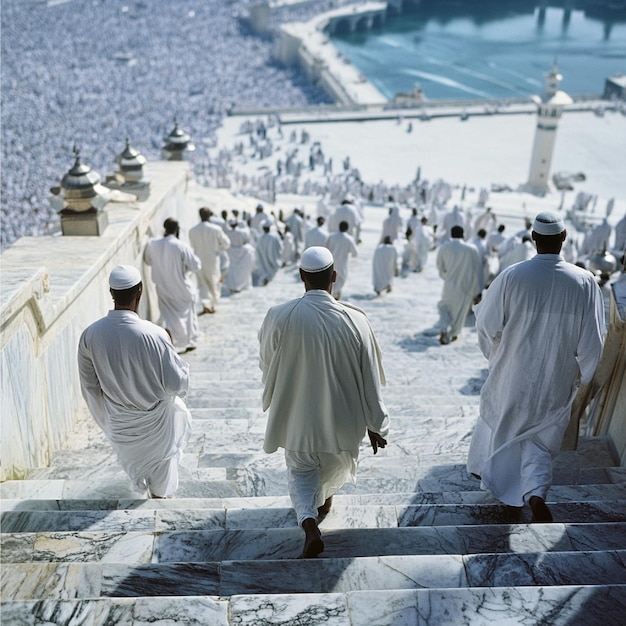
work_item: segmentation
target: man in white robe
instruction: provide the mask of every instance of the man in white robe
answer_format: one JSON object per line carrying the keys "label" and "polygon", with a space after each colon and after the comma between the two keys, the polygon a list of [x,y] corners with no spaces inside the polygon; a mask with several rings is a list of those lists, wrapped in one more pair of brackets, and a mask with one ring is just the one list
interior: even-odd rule
{"label": "man in white robe", "polygon": [[438,304],[439,314],[440,344],[445,345],[457,339],[473,303],[481,293],[483,286],[483,274],[482,263],[476,247],[469,243],[463,241],[463,228],[455,225],[451,230],[451,239],[440,246],[436,262],[439,275],[444,281],[441,299]]}
{"label": "man in white robe", "polygon": [[499,272],[501,272],[508,267],[517,263],[530,259],[536,254],[536,250],[532,242],[531,236],[524,235],[521,239],[515,236],[508,244],[500,259]]}
{"label": "man in white robe", "polygon": [[350,200],[346,199],[340,204],[328,220],[328,228],[330,233],[334,233],[340,231],[340,224],[345,221],[348,225],[347,232],[351,237],[355,237],[357,229],[361,222],[361,219],[355,205]]}
{"label": "man in white robe", "polygon": [[156,288],[160,312],[161,323],[171,336],[174,344],[180,352],[190,351],[196,348],[196,342],[199,331],[197,313],[195,309],[195,288],[190,275],[201,269],[201,262],[190,247],[179,239],[179,225],[177,220],[169,218],[164,221],[164,237],[148,241],[143,257],[144,262],[152,268],[152,278]]}
{"label": "man in white robe", "polygon": [[344,221],[339,224],[339,232],[333,233],[327,239],[326,246],[331,252],[334,258],[334,265],[337,276],[333,288],[333,294],[336,299],[340,299],[342,291],[348,276],[349,264],[349,256],[357,257],[358,253],[357,246],[353,237],[348,233],[349,227],[348,222]]}
{"label": "man in white robe", "polygon": [[412,252],[409,262],[409,269],[414,272],[420,272],[426,267],[429,251],[432,249],[434,241],[434,233],[432,228],[428,223],[427,217],[422,217],[419,223],[415,227],[410,237],[410,241]]}
{"label": "man in white robe", "polygon": [[487,277],[489,272],[488,257],[488,253],[487,248],[485,243],[487,234],[485,229],[479,229],[474,237],[471,238],[469,242],[470,243],[475,246],[479,253],[482,265],[483,271],[483,280]]}
{"label": "man in white robe", "polygon": [[295,240],[289,226],[285,225],[282,235],[282,253],[281,258],[283,267],[293,264],[296,260],[297,256]]}
{"label": "man in white robe", "polygon": [[269,454],[284,447],[290,495],[298,522],[306,534],[302,557],[315,557],[325,549],[317,523],[330,511],[333,494],[349,481],[354,483],[360,444],[367,432],[374,452],[387,445],[388,417],[381,395],[381,387],[385,382],[380,349],[368,320],[361,310],[335,300],[330,294],[335,275],[332,253],[325,247],[311,247],[302,254],[299,272],[305,286],[305,295],[269,309],[259,332],[260,365],[264,387],[263,410],[270,408],[263,449]]}
{"label": "man in white robe", "polygon": [[229,258],[229,262],[228,271],[224,283],[227,289],[232,293],[236,293],[252,287],[252,273],[254,269],[256,252],[254,247],[249,242],[249,233],[248,229],[240,228],[236,219],[232,219],[229,223],[230,228],[226,233],[230,241],[230,246],[227,251]]}
{"label": "man in white robe", "polygon": [[260,235],[263,231],[263,224],[268,221],[274,224],[275,220],[266,212],[265,212],[263,204],[258,204],[256,208],[255,215],[251,219],[250,228],[256,230]]}
{"label": "man in white robe", "polygon": [[314,246],[325,246],[328,238],[329,234],[325,226],[325,217],[319,216],[316,221],[316,226],[306,231],[305,238],[304,249]]}
{"label": "man in white robe", "polygon": [[304,240],[306,227],[304,218],[304,214],[300,209],[295,208],[291,216],[286,219],[285,223],[289,228],[293,236],[296,250],[296,257],[298,258],[302,248]]}
{"label": "man in white robe", "polygon": [[381,238],[381,243],[388,236],[394,243],[398,238],[403,226],[403,221],[400,212],[399,205],[395,204],[389,208],[387,217],[383,220]]}
{"label": "man in white robe", "polygon": [[260,283],[265,286],[273,279],[279,269],[282,265],[282,260],[283,244],[279,234],[271,229],[272,227],[271,222],[267,221],[263,225],[263,233],[259,239],[256,246],[256,268],[255,273]]}
{"label": "man in white robe", "polygon": [[177,354],[165,330],[139,317],[137,312],[142,292],[141,274],[135,267],[122,265],[114,268],[109,277],[110,290],[114,301],[114,309],[105,317],[91,324],[81,335],[78,347],[78,366],[82,394],[92,415],[111,443],[123,468],[131,479],[133,489],[160,498],[173,495],[178,486],[178,466],[191,429],[191,418],[183,400],[188,390],[189,367]]}
{"label": "man in white robe", "polygon": [[221,287],[221,270],[220,253],[225,252],[230,246],[230,241],[221,227],[211,222],[212,211],[204,206],[199,211],[201,222],[189,230],[189,237],[192,248],[201,261],[201,269],[196,273],[203,308],[202,313],[214,314],[220,297]]}
{"label": "man in white robe", "polygon": [[384,291],[391,292],[394,278],[397,274],[398,268],[398,253],[389,236],[386,236],[383,242],[378,245],[374,252],[372,265],[373,267],[373,284],[374,290],[378,296]]}
{"label": "man in white robe", "polygon": [[481,391],[480,414],[470,444],[467,467],[469,472],[481,479],[481,486],[507,505],[519,507],[529,503],[535,522],[552,522],[552,515],[545,502],[552,479],[552,458],[559,452],[564,433],[569,423],[571,407],[579,385],[590,381],[601,355],[604,327],[604,315],[602,295],[591,273],[566,262],[559,253],[566,234],[563,221],[558,215],[546,212],[535,217],[532,235],[539,253],[530,260],[511,266],[494,280],[480,304],[475,308],[477,333],[481,350],[489,362],[489,375]]}

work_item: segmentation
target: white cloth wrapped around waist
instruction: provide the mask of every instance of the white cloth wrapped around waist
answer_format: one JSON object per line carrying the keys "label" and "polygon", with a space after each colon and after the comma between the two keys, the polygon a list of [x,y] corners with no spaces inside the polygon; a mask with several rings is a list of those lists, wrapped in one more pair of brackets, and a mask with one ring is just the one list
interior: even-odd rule
{"label": "white cloth wrapped around waist", "polygon": [[107,405],[108,416],[106,433],[117,455],[122,466],[136,486],[140,486],[144,478],[151,475],[155,467],[165,460],[175,457],[180,461],[191,431],[191,415],[182,399],[177,396],[160,402],[149,411],[119,411],[117,406]]}

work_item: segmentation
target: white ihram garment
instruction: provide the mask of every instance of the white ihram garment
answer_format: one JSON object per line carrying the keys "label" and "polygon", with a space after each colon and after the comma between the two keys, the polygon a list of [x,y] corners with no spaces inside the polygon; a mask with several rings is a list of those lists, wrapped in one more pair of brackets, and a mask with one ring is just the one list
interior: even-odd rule
{"label": "white ihram garment", "polygon": [[126,310],[111,310],[107,316],[90,325],[81,335],[78,350],[78,364],[82,394],[92,415],[111,443],[123,468],[132,480],[133,489],[140,491],[150,490],[153,495],[166,496],[173,494],[178,485],[178,466],[191,429],[191,417],[182,399],[186,395],[189,381],[189,367],[176,353],[166,332],[161,328],[138,317],[136,313]]}
{"label": "white ihram garment", "polygon": [[215,308],[219,300],[221,275],[220,253],[226,251],[230,246],[230,241],[220,226],[207,221],[203,221],[189,230],[189,237],[191,245],[201,262],[201,268],[197,274],[200,296],[203,306],[207,308]]}
{"label": "white ihram garment", "polygon": [[279,234],[275,232],[271,231],[261,235],[256,245],[256,272],[262,282],[268,282],[272,280],[281,266],[282,262],[283,244]]}
{"label": "white ihram garment", "polygon": [[380,350],[366,316],[358,309],[337,301],[324,290],[309,290],[301,298],[270,308],[259,331],[260,351],[260,365],[263,375],[263,411],[270,409],[263,448],[270,454],[282,446],[289,470],[290,492],[299,523],[307,517],[317,517],[317,508],[345,482],[355,480],[359,446],[368,428],[384,437],[388,431],[387,412],[381,397],[381,385],[385,383]]}
{"label": "white ihram garment", "polygon": [[252,287],[252,273],[255,263],[255,258],[256,252],[253,246],[249,243],[249,236],[247,232],[243,230],[232,228],[226,233],[230,241],[231,245],[227,251],[229,259],[229,266],[225,281],[225,285],[231,292],[238,292]]}
{"label": "white ihram garment", "polygon": [[437,256],[437,268],[440,276],[444,281],[441,299],[438,304],[440,316],[440,330],[452,337],[458,337],[475,298],[481,291],[483,287],[483,280],[482,265],[478,251],[474,246],[458,238],[453,238],[440,246]]}
{"label": "white ihram garment", "polygon": [[190,247],[172,234],[161,238],[152,240],[148,243],[144,252],[144,262],[152,268],[152,278],[156,287],[162,324],[171,334],[175,346],[182,347],[193,345],[198,335],[198,320],[194,305],[195,290],[189,273],[198,271],[201,267],[200,259],[195,255]]}
{"label": "white ihram garment", "polygon": [[601,355],[604,326],[604,316],[602,296],[592,274],[566,262],[557,254],[539,254],[531,259],[508,268],[493,281],[480,304],[475,307],[476,325],[480,348],[489,362],[489,375],[481,391],[480,414],[471,442],[468,459],[468,471],[482,477],[482,486],[503,502],[512,506],[520,506],[533,495],[545,498],[552,481],[552,457],[558,453],[569,420],[571,407],[579,383],[589,383]]}
{"label": "white ihram garment", "polygon": [[397,262],[398,254],[393,244],[379,244],[375,250],[373,258],[373,283],[374,291],[378,293],[391,288],[393,284],[393,280],[397,270]]}
{"label": "white ihram garment", "polygon": [[326,245],[333,255],[334,261],[334,268],[337,274],[335,282],[333,286],[333,293],[339,298],[348,276],[349,256],[357,257],[358,252],[357,247],[353,237],[344,232],[331,233],[327,240]]}
{"label": "white ihram garment", "polygon": [[325,246],[329,235],[328,231],[322,226],[317,226],[308,230],[305,235],[305,241],[304,248],[306,249],[310,247],[317,246]]}

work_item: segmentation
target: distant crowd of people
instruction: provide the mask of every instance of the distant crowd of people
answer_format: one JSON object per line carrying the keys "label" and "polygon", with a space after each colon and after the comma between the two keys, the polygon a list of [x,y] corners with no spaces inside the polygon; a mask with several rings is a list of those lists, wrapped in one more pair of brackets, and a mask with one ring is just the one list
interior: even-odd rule
{"label": "distant crowd of people", "polygon": [[[172,130],[174,117],[191,136],[197,148],[191,160],[196,172],[207,171],[206,149],[225,114],[234,109],[250,107],[298,106],[328,102],[327,96],[294,70],[280,67],[272,61],[270,40],[252,35],[237,17],[244,12],[246,1],[210,2],[191,0],[182,3],[160,0],[127,2],[122,0],[71,0],[64,3],[9,2],[3,5],[1,91],[2,174],[1,181],[2,210],[0,245],[3,250],[21,236],[46,234],[58,228],[58,216],[48,200],[50,188],[57,185],[73,163],[72,147],[75,141],[81,151],[82,161],[103,177],[114,169],[114,158],[123,151],[125,138],[149,160],[160,159],[164,136]],[[302,4],[275,15],[276,20],[308,19],[319,8]]]}
{"label": "distant crowd of people", "polygon": [[[144,262],[152,267],[152,277],[156,284],[162,321],[180,351],[193,350],[198,332],[198,315],[215,313],[221,296],[268,285],[282,268],[296,265],[305,249],[317,246],[326,247],[332,254],[336,275],[331,294],[339,301],[349,278],[350,259],[359,255],[364,213],[362,199],[348,192],[334,208],[323,198],[318,202],[314,216],[297,207],[288,215],[270,210],[260,202],[253,214],[235,209],[218,213],[205,206],[199,209],[199,223],[190,229],[185,243],[179,237],[179,223],[170,217],[165,221],[163,237],[150,241],[144,254]],[[372,288],[378,297],[393,290],[395,277],[424,270],[431,252],[436,253],[436,268],[444,284],[439,309],[440,320],[435,329],[443,346],[459,337],[472,306],[479,303],[486,288],[509,267],[532,258],[537,254],[530,220],[517,232],[510,235],[489,206],[466,208],[446,203],[408,207],[389,200],[378,243],[372,255]],[[614,250],[616,262],[613,272],[618,271],[626,242],[626,216],[613,228],[604,220],[579,239],[567,237],[560,250],[564,259],[594,273],[600,285],[610,277],[593,264],[594,256]]]}

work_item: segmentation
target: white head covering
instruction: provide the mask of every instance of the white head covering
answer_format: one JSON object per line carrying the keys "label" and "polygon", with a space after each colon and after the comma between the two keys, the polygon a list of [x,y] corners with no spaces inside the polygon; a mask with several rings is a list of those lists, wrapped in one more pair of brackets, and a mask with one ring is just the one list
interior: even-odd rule
{"label": "white head covering", "polygon": [[117,265],[111,272],[109,278],[109,285],[111,289],[118,290],[124,290],[129,289],[139,284],[142,280],[139,270],[130,265]]}
{"label": "white head covering", "polygon": [[327,269],[333,265],[334,259],[329,249],[323,246],[313,246],[306,249],[303,253],[300,260],[300,268],[304,271],[310,273],[315,273],[323,271]]}
{"label": "white head covering", "polygon": [[540,235],[555,235],[559,234],[565,230],[564,220],[559,216],[550,212],[540,212],[535,218],[533,225],[533,231]]}

